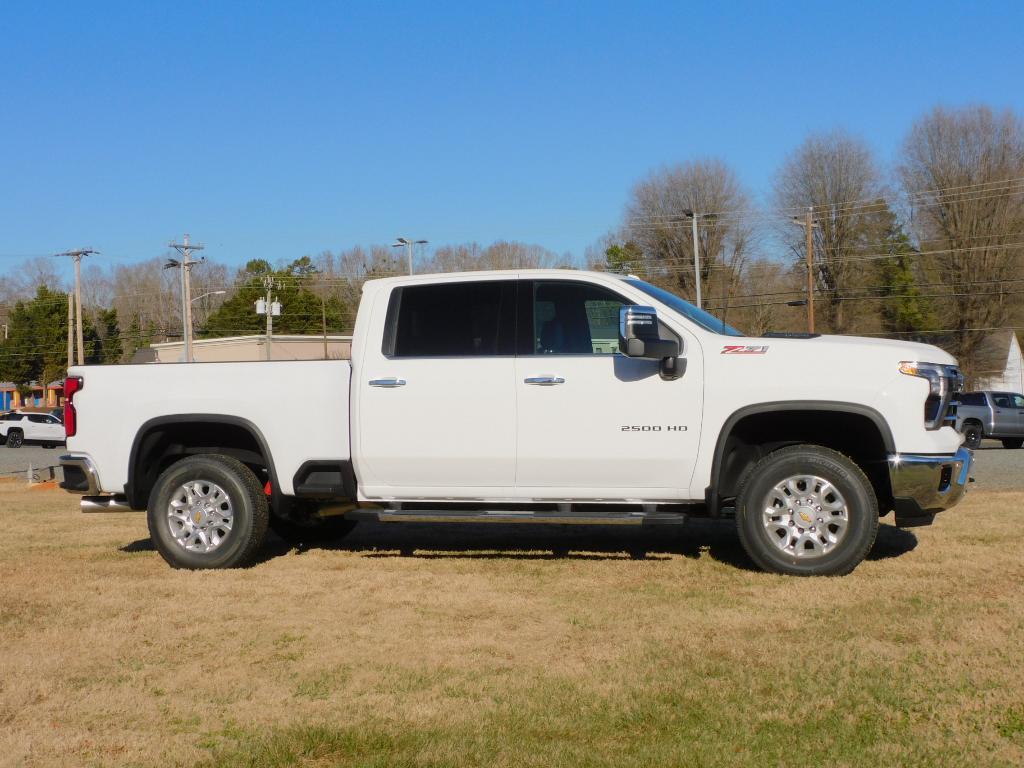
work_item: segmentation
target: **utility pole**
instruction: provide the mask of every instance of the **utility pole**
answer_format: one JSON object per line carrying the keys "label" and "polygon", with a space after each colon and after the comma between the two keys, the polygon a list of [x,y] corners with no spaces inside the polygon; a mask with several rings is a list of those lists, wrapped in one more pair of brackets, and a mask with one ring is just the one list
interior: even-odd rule
{"label": "utility pole", "polygon": [[190,243],[189,234],[185,233],[182,244],[170,242],[168,246],[174,248],[182,255],[182,259],[170,259],[163,268],[179,268],[181,272],[181,284],[183,335],[184,354],[185,362],[193,362],[192,345],[192,328],[190,276],[192,266],[205,260],[191,260],[192,251],[204,250],[204,246]]}
{"label": "utility pole", "polygon": [[84,365],[84,353],[83,332],[81,286],[81,259],[87,255],[99,254],[99,252],[90,248],[84,248],[57,254],[57,256],[68,256],[73,259],[75,268],[75,301],[76,333],[78,349],[77,354],[77,365]]}
{"label": "utility pole", "polygon": [[325,298],[321,292],[322,321],[323,343],[323,359],[328,360],[328,349],[327,332],[326,313]]}
{"label": "utility pole", "polygon": [[807,280],[807,311],[808,333],[814,333],[814,319],[813,286],[814,281],[813,268],[814,255],[813,252],[813,207],[809,205],[805,217],[806,240]]}
{"label": "utility pole", "polygon": [[409,274],[413,275],[413,249],[416,244],[425,244],[429,241],[423,239],[417,240],[411,240],[404,237],[398,237],[392,247],[404,247],[407,249],[408,269]]}
{"label": "utility pole", "polygon": [[281,314],[281,306],[280,302],[274,301],[272,292],[275,287],[280,288],[280,284],[275,284],[275,280],[271,274],[264,277],[264,285],[267,291],[266,298],[256,301],[256,314],[266,314],[266,358],[268,361],[272,360],[272,348],[273,316]]}
{"label": "utility pole", "polygon": [[73,299],[70,293],[68,295],[68,312],[67,316],[68,322],[67,345],[67,367],[69,370],[73,363],[74,346],[73,325]]}
{"label": "utility pole", "polygon": [[808,333],[814,333],[814,305],[813,301],[814,283],[814,259],[813,230],[820,225],[813,217],[814,207],[809,205],[802,221],[797,217],[793,217],[794,223],[805,227],[806,237],[806,265],[807,275],[806,296]]}

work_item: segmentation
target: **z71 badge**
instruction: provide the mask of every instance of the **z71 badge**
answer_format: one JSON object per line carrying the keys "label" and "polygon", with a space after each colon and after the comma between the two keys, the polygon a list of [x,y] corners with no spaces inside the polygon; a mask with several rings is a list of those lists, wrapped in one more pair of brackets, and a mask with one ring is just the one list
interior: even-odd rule
{"label": "z71 badge", "polygon": [[722,348],[721,354],[766,354],[769,347],[766,345],[759,346],[743,345],[727,345]]}

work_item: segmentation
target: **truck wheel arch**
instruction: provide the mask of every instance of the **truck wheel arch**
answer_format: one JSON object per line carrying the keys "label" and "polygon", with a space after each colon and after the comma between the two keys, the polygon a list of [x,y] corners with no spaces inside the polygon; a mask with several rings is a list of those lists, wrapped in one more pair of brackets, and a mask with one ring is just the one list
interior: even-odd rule
{"label": "truck wheel arch", "polygon": [[[156,450],[165,436],[181,432],[191,427],[198,427],[198,433],[203,436],[196,445],[184,445],[184,451],[171,454],[177,456],[193,455],[199,453],[219,453],[235,457],[245,463],[265,466],[275,495],[279,486],[273,456],[268,443],[259,428],[249,420],[241,417],[219,414],[177,414],[152,418],[143,423],[133,439],[128,465],[128,477],[124,492],[132,509],[146,509],[149,493],[159,475],[167,465],[165,452]],[[145,455],[155,451],[160,457],[156,466],[149,466]],[[217,440],[209,439],[209,427],[230,428],[226,431],[219,431]]]}
{"label": "truck wheel arch", "polygon": [[[850,457],[872,462],[874,466],[864,468],[876,489],[880,508],[885,507],[891,494],[886,457],[896,451],[891,429],[882,414],[873,408],[862,404],[837,401],[779,401],[746,406],[735,411],[724,422],[714,449],[710,481],[705,493],[708,513],[718,515],[723,500],[733,497],[746,470],[767,453],[787,445],[809,442],[849,453],[859,454]],[[862,446],[850,434],[835,436],[826,434],[830,426],[856,424],[871,427]],[[785,426],[774,434],[758,434],[759,439],[747,440],[751,430],[777,428],[780,424]],[[850,452],[850,446],[858,449]]]}

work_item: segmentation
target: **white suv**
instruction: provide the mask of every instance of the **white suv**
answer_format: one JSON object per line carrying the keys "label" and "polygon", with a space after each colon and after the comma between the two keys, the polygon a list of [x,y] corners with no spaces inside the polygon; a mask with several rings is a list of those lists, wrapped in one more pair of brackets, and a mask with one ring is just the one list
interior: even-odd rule
{"label": "white suv", "polygon": [[11,448],[19,448],[27,441],[42,443],[43,447],[52,447],[65,443],[65,433],[64,426],[61,420],[51,414],[14,412],[0,415],[0,445],[5,444]]}

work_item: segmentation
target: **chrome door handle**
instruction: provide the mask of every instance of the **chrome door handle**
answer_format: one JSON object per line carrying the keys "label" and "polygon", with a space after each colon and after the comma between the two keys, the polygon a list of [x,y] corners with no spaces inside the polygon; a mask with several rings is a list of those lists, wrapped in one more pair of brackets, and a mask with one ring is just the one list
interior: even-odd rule
{"label": "chrome door handle", "polygon": [[403,379],[393,377],[385,378],[370,380],[368,385],[377,387],[392,388],[405,386],[407,382]]}
{"label": "chrome door handle", "polygon": [[529,377],[524,379],[524,383],[531,385],[550,386],[557,385],[565,383],[565,378],[554,376],[545,376]]}

